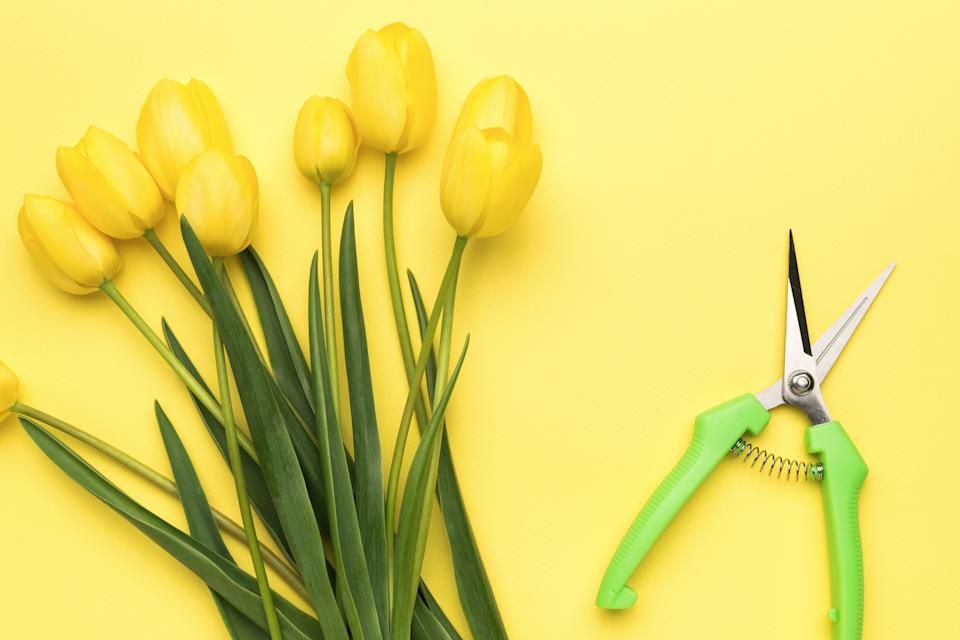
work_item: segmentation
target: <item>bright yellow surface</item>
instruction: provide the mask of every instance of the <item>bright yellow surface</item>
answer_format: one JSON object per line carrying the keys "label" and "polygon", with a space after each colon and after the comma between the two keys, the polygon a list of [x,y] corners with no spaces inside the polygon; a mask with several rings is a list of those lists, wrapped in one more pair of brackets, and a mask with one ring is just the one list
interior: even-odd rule
{"label": "bright yellow surface", "polygon": [[[161,77],[204,79],[221,99],[239,149],[253,160],[261,177],[263,216],[255,241],[280,284],[303,338],[308,259],[320,241],[319,192],[295,170],[290,143],[297,110],[312,92],[349,98],[343,68],[356,37],[366,28],[401,19],[423,30],[437,59],[440,110],[435,132],[425,149],[400,160],[397,217],[401,260],[434,292],[453,237],[439,211],[437,193],[442,155],[460,103],[477,79],[511,73],[529,90],[545,161],[541,184],[521,222],[504,236],[468,248],[457,310],[458,340],[469,329],[474,343],[451,409],[451,436],[468,507],[513,638],[827,638],[828,575],[819,490],[767,479],[726,461],[683,512],[634,577],[639,605],[621,614],[600,611],[591,604],[602,572],[627,523],[686,446],[695,413],[777,377],[781,359],[787,228],[795,229],[812,331],[816,334],[893,258],[900,265],[824,388],[829,408],[851,433],[871,468],[861,507],[866,569],[866,638],[957,638],[960,583],[956,410],[960,205],[960,6],[955,2],[653,2],[526,5],[516,0],[360,7],[353,3],[154,2],[15,0],[0,7],[0,209],[4,310],[0,317],[0,357],[22,376],[25,401],[84,425],[161,469],[167,469],[150,404],[159,397],[184,435],[214,502],[235,513],[231,481],[174,377],[105,297],[72,298],[55,290],[32,268],[15,232],[15,216],[23,192],[64,194],[53,168],[55,146],[74,143],[93,122],[132,142],[136,115],[151,85]],[[54,469],[11,419],[0,429],[0,636],[7,638],[221,638],[225,633],[202,583]],[[333,192],[336,210],[356,198],[364,298],[385,447],[390,449],[402,402],[401,368],[385,283],[379,217],[382,158],[365,150],[355,176]],[[128,242],[118,284],[153,323],[166,314],[194,353],[209,350],[205,320],[144,242]],[[442,529],[434,528],[425,573],[449,611],[457,608]],[[803,455],[801,418],[781,409],[761,443],[786,454]],[[107,465],[105,470],[167,517],[183,522],[171,501]],[[183,257],[172,217],[160,229]]]}

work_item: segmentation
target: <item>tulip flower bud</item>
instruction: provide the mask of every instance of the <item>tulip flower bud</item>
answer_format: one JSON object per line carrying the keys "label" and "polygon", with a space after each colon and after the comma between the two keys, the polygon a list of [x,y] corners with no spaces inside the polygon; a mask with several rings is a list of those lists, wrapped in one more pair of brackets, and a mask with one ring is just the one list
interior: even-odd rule
{"label": "tulip flower bud", "polygon": [[43,274],[65,292],[81,295],[95,291],[106,281],[112,278],[121,268],[121,260],[110,238],[103,234],[86,221],[74,205],[51,197],[32,195],[27,195],[19,212],[18,227],[22,241]]}
{"label": "tulip flower bud", "polygon": [[19,382],[15,374],[0,361],[0,423],[10,415],[10,411],[17,402],[19,393]]}
{"label": "tulip flower bud", "polygon": [[445,158],[441,182],[441,206],[448,221],[460,236],[489,237],[501,233],[514,223],[527,203],[539,180],[542,166],[542,156],[539,146],[531,143],[532,122],[528,100],[522,88],[510,78],[503,77],[481,82],[469,95],[460,114],[451,143]]}
{"label": "tulip flower bud", "polygon": [[164,213],[164,202],[159,189],[150,174],[135,154],[120,140],[108,132],[91,126],[76,147],[59,147],[56,156],[57,171],[67,190],[85,218],[100,231],[114,238],[127,239],[140,237],[159,222]]}
{"label": "tulip flower bud", "polygon": [[257,176],[251,163],[246,157],[229,154],[219,150],[212,149],[197,156],[183,169],[176,193],[176,205],[179,212],[187,218],[207,253],[214,257],[226,257],[243,251],[249,244],[258,219],[259,195]]}
{"label": "tulip flower bud", "polygon": [[514,140],[521,143],[529,143],[532,135],[532,116],[529,100],[524,90],[513,78],[504,75],[483,80],[471,91],[464,104],[454,129],[453,137],[465,129],[471,127],[476,127],[480,129],[501,128]]}
{"label": "tulip flower bud", "polygon": [[166,197],[170,199],[174,198],[180,174],[187,163],[197,155],[208,149],[218,149],[232,154],[232,146],[226,122],[218,101],[207,85],[197,80],[190,80],[186,85],[167,79],[158,82],[147,97],[137,124],[137,142],[144,163]]}
{"label": "tulip flower bud", "polygon": [[336,184],[347,178],[355,166],[359,144],[359,137],[348,108],[339,100],[327,97],[312,96],[304,104],[299,113],[296,125],[294,140],[294,154],[297,165],[303,175],[317,183]]}
{"label": "tulip flower bud", "polygon": [[435,120],[437,96],[435,73],[431,50],[420,32],[401,23],[394,23],[376,31],[369,30],[360,37],[351,54],[345,71],[351,88],[353,114],[364,144],[384,152],[404,153],[421,146],[429,134]]}

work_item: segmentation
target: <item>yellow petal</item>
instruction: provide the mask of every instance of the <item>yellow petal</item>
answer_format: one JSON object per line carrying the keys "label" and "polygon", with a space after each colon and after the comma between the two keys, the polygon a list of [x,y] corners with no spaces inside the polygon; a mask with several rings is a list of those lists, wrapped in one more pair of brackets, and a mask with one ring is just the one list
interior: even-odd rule
{"label": "yellow petal", "polygon": [[472,126],[482,129],[498,128],[503,129],[516,143],[529,144],[532,134],[532,115],[528,97],[522,87],[510,76],[499,76],[481,81],[471,92],[467,98],[461,111],[454,129],[454,135],[465,128]]}
{"label": "yellow petal", "polygon": [[440,196],[442,209],[449,223],[460,236],[471,236],[483,221],[483,215],[493,174],[493,170],[487,144],[482,132],[473,127],[460,133],[453,141],[446,155],[441,180]]}
{"label": "yellow petal", "polygon": [[99,225],[87,215],[87,211],[80,205],[81,212],[102,231],[115,238],[132,238],[142,236],[145,230],[151,229],[159,223],[164,213],[164,204],[160,190],[138,157],[120,140],[108,132],[92,126],[83,140],[87,158],[99,171],[119,196],[123,204],[124,214],[112,220],[116,229],[109,229]]}
{"label": "yellow petal", "polygon": [[89,159],[71,147],[59,147],[56,154],[56,167],[61,180],[72,198],[88,221],[102,232],[114,237],[123,238],[132,238],[143,234],[132,225],[125,202],[114,187]]}
{"label": "yellow petal", "polygon": [[397,151],[404,154],[423,145],[429,136],[435,122],[437,106],[437,90],[434,63],[429,45],[419,31],[401,25],[402,29],[398,29],[394,42],[404,69],[406,80],[407,121]]}
{"label": "yellow petal", "polygon": [[222,112],[216,99],[204,83],[194,80],[188,85],[165,79],[157,83],[146,100],[137,125],[137,140],[143,162],[164,194],[171,199],[175,196],[177,182],[185,165],[198,154],[210,148],[231,152],[229,136]]}
{"label": "yellow petal", "polygon": [[316,182],[320,181],[316,166],[319,153],[319,143],[322,132],[322,108],[321,103],[323,99],[318,96],[311,96],[303,105],[299,111],[295,127],[293,148],[295,161],[300,172],[307,178]]}
{"label": "yellow petal", "polygon": [[72,204],[48,197],[28,195],[24,199],[18,220],[18,227],[23,242],[41,270],[52,282],[65,291],[76,294],[90,293],[116,274],[121,266],[121,261],[111,240],[88,223]]}
{"label": "yellow petal", "polygon": [[187,84],[187,89],[196,101],[203,120],[207,148],[219,149],[228,153],[233,153],[233,148],[230,133],[220,104],[215,95],[205,83],[192,78]]}
{"label": "yellow petal", "polygon": [[350,175],[355,165],[359,141],[354,122],[347,107],[338,100],[329,98],[324,99],[322,125],[320,133],[316,163],[316,170],[322,180],[330,184],[337,184]]}
{"label": "yellow petal", "polygon": [[180,213],[188,218],[193,229],[206,250],[211,256],[222,257],[239,253],[248,245],[258,217],[259,193],[255,171],[249,161],[241,156],[234,156],[215,149],[211,149],[197,156],[184,169],[177,191],[176,204]]}
{"label": "yellow petal", "polygon": [[251,244],[253,235],[259,222],[259,183],[255,168],[246,156],[238,155],[237,159],[240,174],[237,179],[241,181],[241,188],[237,190],[238,206],[242,205],[247,207],[248,215],[247,229],[240,251],[247,248]]}
{"label": "yellow petal", "polygon": [[513,225],[528,202],[538,182],[542,168],[542,155],[539,145],[519,145],[507,139],[501,130],[487,130],[485,133],[495,168],[482,224],[475,232],[476,237],[491,237],[501,233]]}
{"label": "yellow petal", "polygon": [[339,100],[314,96],[305,102],[298,116],[294,139],[294,154],[297,165],[303,175],[319,183],[336,184],[345,179],[352,171],[355,165],[359,141],[354,123],[347,107]]}
{"label": "yellow petal", "polygon": [[357,42],[349,58],[346,71],[351,90],[353,115],[362,139],[370,147],[385,152],[397,151],[407,122],[407,81],[399,55],[391,40],[380,33],[368,30]]}
{"label": "yellow petal", "polygon": [[53,261],[45,246],[39,242],[30,222],[21,214],[18,218],[18,229],[23,243],[35,264],[44,276],[57,287],[66,292],[77,295],[82,295],[94,292],[98,288],[78,283],[67,276]]}

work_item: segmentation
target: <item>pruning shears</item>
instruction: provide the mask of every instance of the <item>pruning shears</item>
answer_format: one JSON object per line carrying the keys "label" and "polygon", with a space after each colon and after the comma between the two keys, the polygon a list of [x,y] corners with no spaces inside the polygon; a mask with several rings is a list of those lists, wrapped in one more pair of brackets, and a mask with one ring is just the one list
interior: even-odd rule
{"label": "pruning shears", "polygon": [[[812,346],[810,341],[792,232],[789,247],[783,377],[759,393],[742,395],[696,416],[693,439],[682,458],[649,499],[621,541],[604,574],[596,600],[597,606],[608,609],[626,609],[635,603],[637,595],[626,583],[659,536],[713,469],[727,454],[744,455],[755,464],[762,457],[761,468],[776,474],[821,480],[828,546],[832,605],[828,612],[834,640],[859,640],[862,636],[863,612],[863,566],[858,512],[860,491],[869,469],[842,425],[831,418],[821,394],[821,385],[896,265],[889,265]],[[769,422],[771,410],[785,403],[803,409],[811,424],[805,431],[806,450],[820,459],[815,463],[800,463],[761,451],[743,439],[746,434],[758,435]]]}

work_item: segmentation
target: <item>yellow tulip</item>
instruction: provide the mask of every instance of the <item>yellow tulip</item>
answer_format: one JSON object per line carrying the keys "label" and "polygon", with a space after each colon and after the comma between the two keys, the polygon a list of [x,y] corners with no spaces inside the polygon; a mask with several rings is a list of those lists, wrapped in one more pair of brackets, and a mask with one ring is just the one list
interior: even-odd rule
{"label": "yellow tulip", "polygon": [[19,393],[19,381],[15,374],[0,361],[0,423],[10,415],[10,411],[17,402]]}
{"label": "yellow tulip", "polygon": [[360,37],[351,54],[345,71],[351,88],[353,114],[364,143],[386,153],[404,153],[422,145],[432,128],[436,114],[437,92],[434,66],[431,52],[426,41],[420,32],[401,23],[394,23],[377,31],[369,30]]}
{"label": "yellow tulip", "polygon": [[312,96],[305,102],[298,115],[294,138],[294,154],[297,165],[302,174],[317,183],[336,184],[347,178],[354,169],[360,140],[349,110],[340,100],[327,97]]}
{"label": "yellow tulip", "polygon": [[22,241],[43,274],[65,292],[81,295],[95,291],[106,281],[111,279],[121,268],[121,260],[110,238],[103,234],[86,221],[74,205],[51,197],[32,195],[27,195],[19,212],[18,227]]}
{"label": "yellow tulip", "polygon": [[215,257],[225,257],[239,253],[248,246],[258,218],[259,198],[258,180],[254,169],[248,158],[213,149],[196,156],[183,170],[176,193],[176,204],[178,211],[188,219],[194,231],[208,253]]}
{"label": "yellow tulip", "polygon": [[164,213],[164,202],[159,189],[151,176],[139,159],[123,142],[107,131],[91,126],[76,147],[59,147],[56,156],[57,171],[67,190],[85,218],[100,231],[114,238],[127,239],[140,237],[159,222]]}
{"label": "yellow tulip", "polygon": [[471,127],[476,127],[480,129],[501,128],[511,137],[518,142],[529,143],[532,135],[532,116],[529,100],[524,90],[513,78],[504,75],[483,80],[471,91],[464,104],[454,129],[453,137],[465,129]]}
{"label": "yellow tulip", "polygon": [[539,146],[531,143],[532,123],[528,101],[522,88],[510,78],[503,77],[481,82],[470,94],[463,107],[444,161],[440,192],[441,206],[449,222],[460,236],[489,237],[503,232],[518,218],[538,183],[542,167],[542,156]]}
{"label": "yellow tulip", "polygon": [[158,82],[147,97],[137,124],[137,141],[143,161],[164,194],[170,199],[174,198],[180,174],[187,163],[200,153],[209,149],[218,149],[232,154],[232,146],[228,128],[221,108],[215,96],[206,84],[197,80],[190,80],[187,84],[165,79]]}

